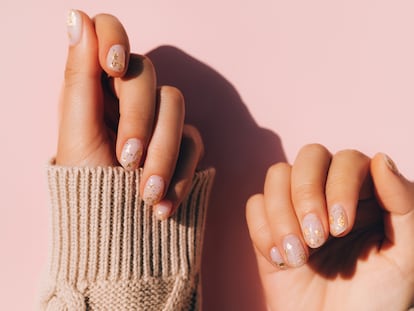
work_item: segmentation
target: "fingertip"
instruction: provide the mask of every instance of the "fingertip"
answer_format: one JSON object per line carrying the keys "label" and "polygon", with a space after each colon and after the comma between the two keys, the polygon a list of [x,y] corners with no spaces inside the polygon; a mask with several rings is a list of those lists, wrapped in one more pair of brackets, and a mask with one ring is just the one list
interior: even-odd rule
{"label": "fingertip", "polygon": [[125,170],[131,171],[137,169],[141,162],[144,150],[144,146],[141,140],[134,138],[129,138],[123,145],[121,153],[119,157],[119,163],[123,166]]}
{"label": "fingertip", "polygon": [[162,221],[168,219],[173,213],[173,205],[171,201],[167,200],[163,200],[158,203],[154,205],[153,210],[155,216],[158,220]]}
{"label": "fingertip", "polygon": [[399,214],[406,214],[413,210],[414,194],[414,185],[403,176],[392,159],[386,153],[377,153],[374,157],[371,163],[371,172],[376,190],[376,194],[382,205],[388,212]]}
{"label": "fingertip", "polygon": [[255,194],[248,198],[248,199],[246,203],[246,211],[245,209],[246,218],[248,225],[254,215],[256,207],[261,205],[264,204],[264,195],[262,194]]}
{"label": "fingertip", "polygon": [[405,178],[398,168],[396,164],[390,156],[385,153],[380,152],[375,155],[372,160],[370,169],[374,179],[376,179],[377,183],[381,180],[385,180],[388,179],[396,181],[406,186],[411,183]]}
{"label": "fingertip", "polygon": [[83,14],[81,11],[74,9],[69,9],[67,12],[66,19],[67,33],[69,46],[74,46],[79,43],[80,40],[82,35],[82,24],[83,26],[82,15]]}
{"label": "fingertip", "polygon": [[185,124],[180,149],[180,155],[177,162],[174,173],[173,175],[166,194],[162,201],[170,202],[170,215],[172,215],[178,208],[190,191],[194,177],[196,173],[196,169],[200,155],[201,143],[198,139],[201,139],[197,135],[198,131],[193,127],[186,125]]}
{"label": "fingertip", "polygon": [[144,188],[142,192],[142,197],[144,201],[147,205],[154,205],[160,202],[164,195],[166,187],[166,183],[165,179],[161,176],[157,175],[151,175],[146,180]]}
{"label": "fingertip", "polygon": [[185,124],[183,128],[183,140],[182,140],[184,144],[192,144],[191,148],[197,155],[197,165],[204,156],[205,150],[205,148],[204,143],[201,134],[198,129],[194,126],[193,125]]}
{"label": "fingertip", "polygon": [[372,161],[371,167],[376,171],[377,170],[385,169],[391,173],[393,173],[395,176],[400,177],[402,176],[396,164],[395,163],[391,158],[391,157],[384,153],[380,152],[375,155]]}
{"label": "fingertip", "polygon": [[97,42],[93,23],[89,16],[83,11],[75,9],[69,9],[67,13],[66,21],[69,51],[67,58],[66,69],[66,78],[72,76],[72,73],[85,73],[86,75],[95,77],[102,71],[97,60]]}
{"label": "fingertip", "polygon": [[96,35],[98,39],[99,53],[99,61],[101,66],[108,75],[114,77],[121,77],[125,75],[128,67],[130,54],[130,46],[128,36],[122,24],[115,16],[108,14],[99,14],[94,17]]}

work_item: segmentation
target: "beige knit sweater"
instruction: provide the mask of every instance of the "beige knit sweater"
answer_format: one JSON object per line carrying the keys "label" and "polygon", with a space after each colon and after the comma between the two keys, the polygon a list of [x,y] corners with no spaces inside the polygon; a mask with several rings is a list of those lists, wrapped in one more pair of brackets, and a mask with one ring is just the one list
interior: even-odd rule
{"label": "beige knit sweater", "polygon": [[41,309],[74,311],[87,310],[200,310],[200,264],[205,214],[214,173],[213,169],[196,173],[194,177],[191,192],[172,218],[164,221],[157,221],[153,215],[151,207],[144,204],[139,197],[137,190],[140,180],[140,170],[128,172],[119,167],[97,168],[72,168],[49,165],[48,170],[48,179],[52,204],[52,239],[50,262],[47,274],[47,284],[45,292],[42,296]]}

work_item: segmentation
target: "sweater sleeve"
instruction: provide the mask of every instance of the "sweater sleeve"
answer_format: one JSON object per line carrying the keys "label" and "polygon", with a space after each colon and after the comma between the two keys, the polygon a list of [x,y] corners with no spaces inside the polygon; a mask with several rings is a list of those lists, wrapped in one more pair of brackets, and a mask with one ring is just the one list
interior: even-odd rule
{"label": "sweater sleeve", "polygon": [[129,172],[119,167],[95,168],[80,167],[72,168],[50,165],[47,169],[52,211],[52,236],[50,260],[46,275],[47,283],[41,301],[41,309],[50,311],[61,310],[79,311],[84,310],[200,310],[200,273],[202,242],[206,210],[214,173],[213,169],[197,172],[194,177],[190,193],[173,216],[164,221],[158,221],[153,214],[151,206],[145,205],[139,196],[137,189],[140,183],[140,170]]}

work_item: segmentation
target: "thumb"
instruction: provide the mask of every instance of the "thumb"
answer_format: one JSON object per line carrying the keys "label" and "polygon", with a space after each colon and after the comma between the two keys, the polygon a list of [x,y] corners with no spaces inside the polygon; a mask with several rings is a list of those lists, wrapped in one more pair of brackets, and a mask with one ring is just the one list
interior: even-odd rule
{"label": "thumb", "polygon": [[103,122],[103,97],[101,85],[101,78],[102,70],[99,64],[98,53],[98,42],[96,36],[93,22],[85,13],[75,10],[70,10],[68,14],[67,25],[69,40],[69,47],[65,72],[64,82],[60,100],[60,110],[59,139],[57,156],[56,160],[58,164],[70,165],[71,164],[77,164],[88,151],[87,148],[98,137],[102,136]]}
{"label": "thumb", "polygon": [[414,251],[411,246],[414,235],[414,184],[408,181],[398,170],[394,162],[386,154],[377,154],[373,159],[371,163],[371,172],[376,191],[377,198],[386,213],[384,221],[386,241],[383,250],[387,249],[387,246],[391,246],[388,251],[393,252],[392,257],[401,263],[413,264],[414,256]]}

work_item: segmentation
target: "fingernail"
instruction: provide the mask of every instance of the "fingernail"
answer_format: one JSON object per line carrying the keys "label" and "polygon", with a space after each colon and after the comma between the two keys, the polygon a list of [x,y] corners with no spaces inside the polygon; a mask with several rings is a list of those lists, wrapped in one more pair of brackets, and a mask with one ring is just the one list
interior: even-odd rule
{"label": "fingernail", "polygon": [[149,177],[145,186],[143,194],[143,200],[149,205],[153,205],[158,202],[163,194],[165,185],[163,178],[159,176],[153,175]]}
{"label": "fingernail", "polygon": [[384,154],[383,153],[384,160],[388,168],[395,174],[399,176],[400,175],[401,175],[395,163],[388,155]]}
{"label": "fingernail", "polygon": [[69,40],[69,45],[72,46],[76,45],[80,40],[81,36],[82,24],[82,19],[80,13],[77,11],[72,9],[68,11],[67,20],[67,32]]}
{"label": "fingernail", "polygon": [[121,72],[124,70],[125,66],[125,50],[123,46],[121,45],[113,45],[109,50],[107,57],[107,66],[112,70],[116,72]]}
{"label": "fingernail", "polygon": [[160,220],[164,220],[168,218],[171,212],[172,208],[172,204],[170,201],[164,200],[155,205],[154,208],[154,213],[157,219]]}
{"label": "fingernail", "polygon": [[133,170],[137,168],[140,162],[143,152],[143,146],[142,142],[138,139],[134,138],[131,138],[126,141],[122,150],[120,164],[127,170]]}
{"label": "fingernail", "polygon": [[298,267],[303,265],[306,261],[306,254],[301,242],[297,236],[292,234],[287,236],[286,236],[283,241],[283,245],[287,260],[289,265],[293,267]]}
{"label": "fingernail", "polygon": [[347,229],[348,223],[344,208],[340,204],[336,204],[331,207],[329,214],[330,230],[333,235],[339,235],[345,231]]}
{"label": "fingernail", "polygon": [[270,256],[273,263],[277,265],[280,269],[285,269],[286,267],[286,265],[277,247],[272,247],[270,251]]}
{"label": "fingernail", "polygon": [[302,225],[302,229],[304,237],[305,240],[309,247],[314,248],[320,247],[324,242],[325,241],[325,237],[323,228],[321,223],[319,219],[315,214],[311,213],[309,213],[303,218]]}

